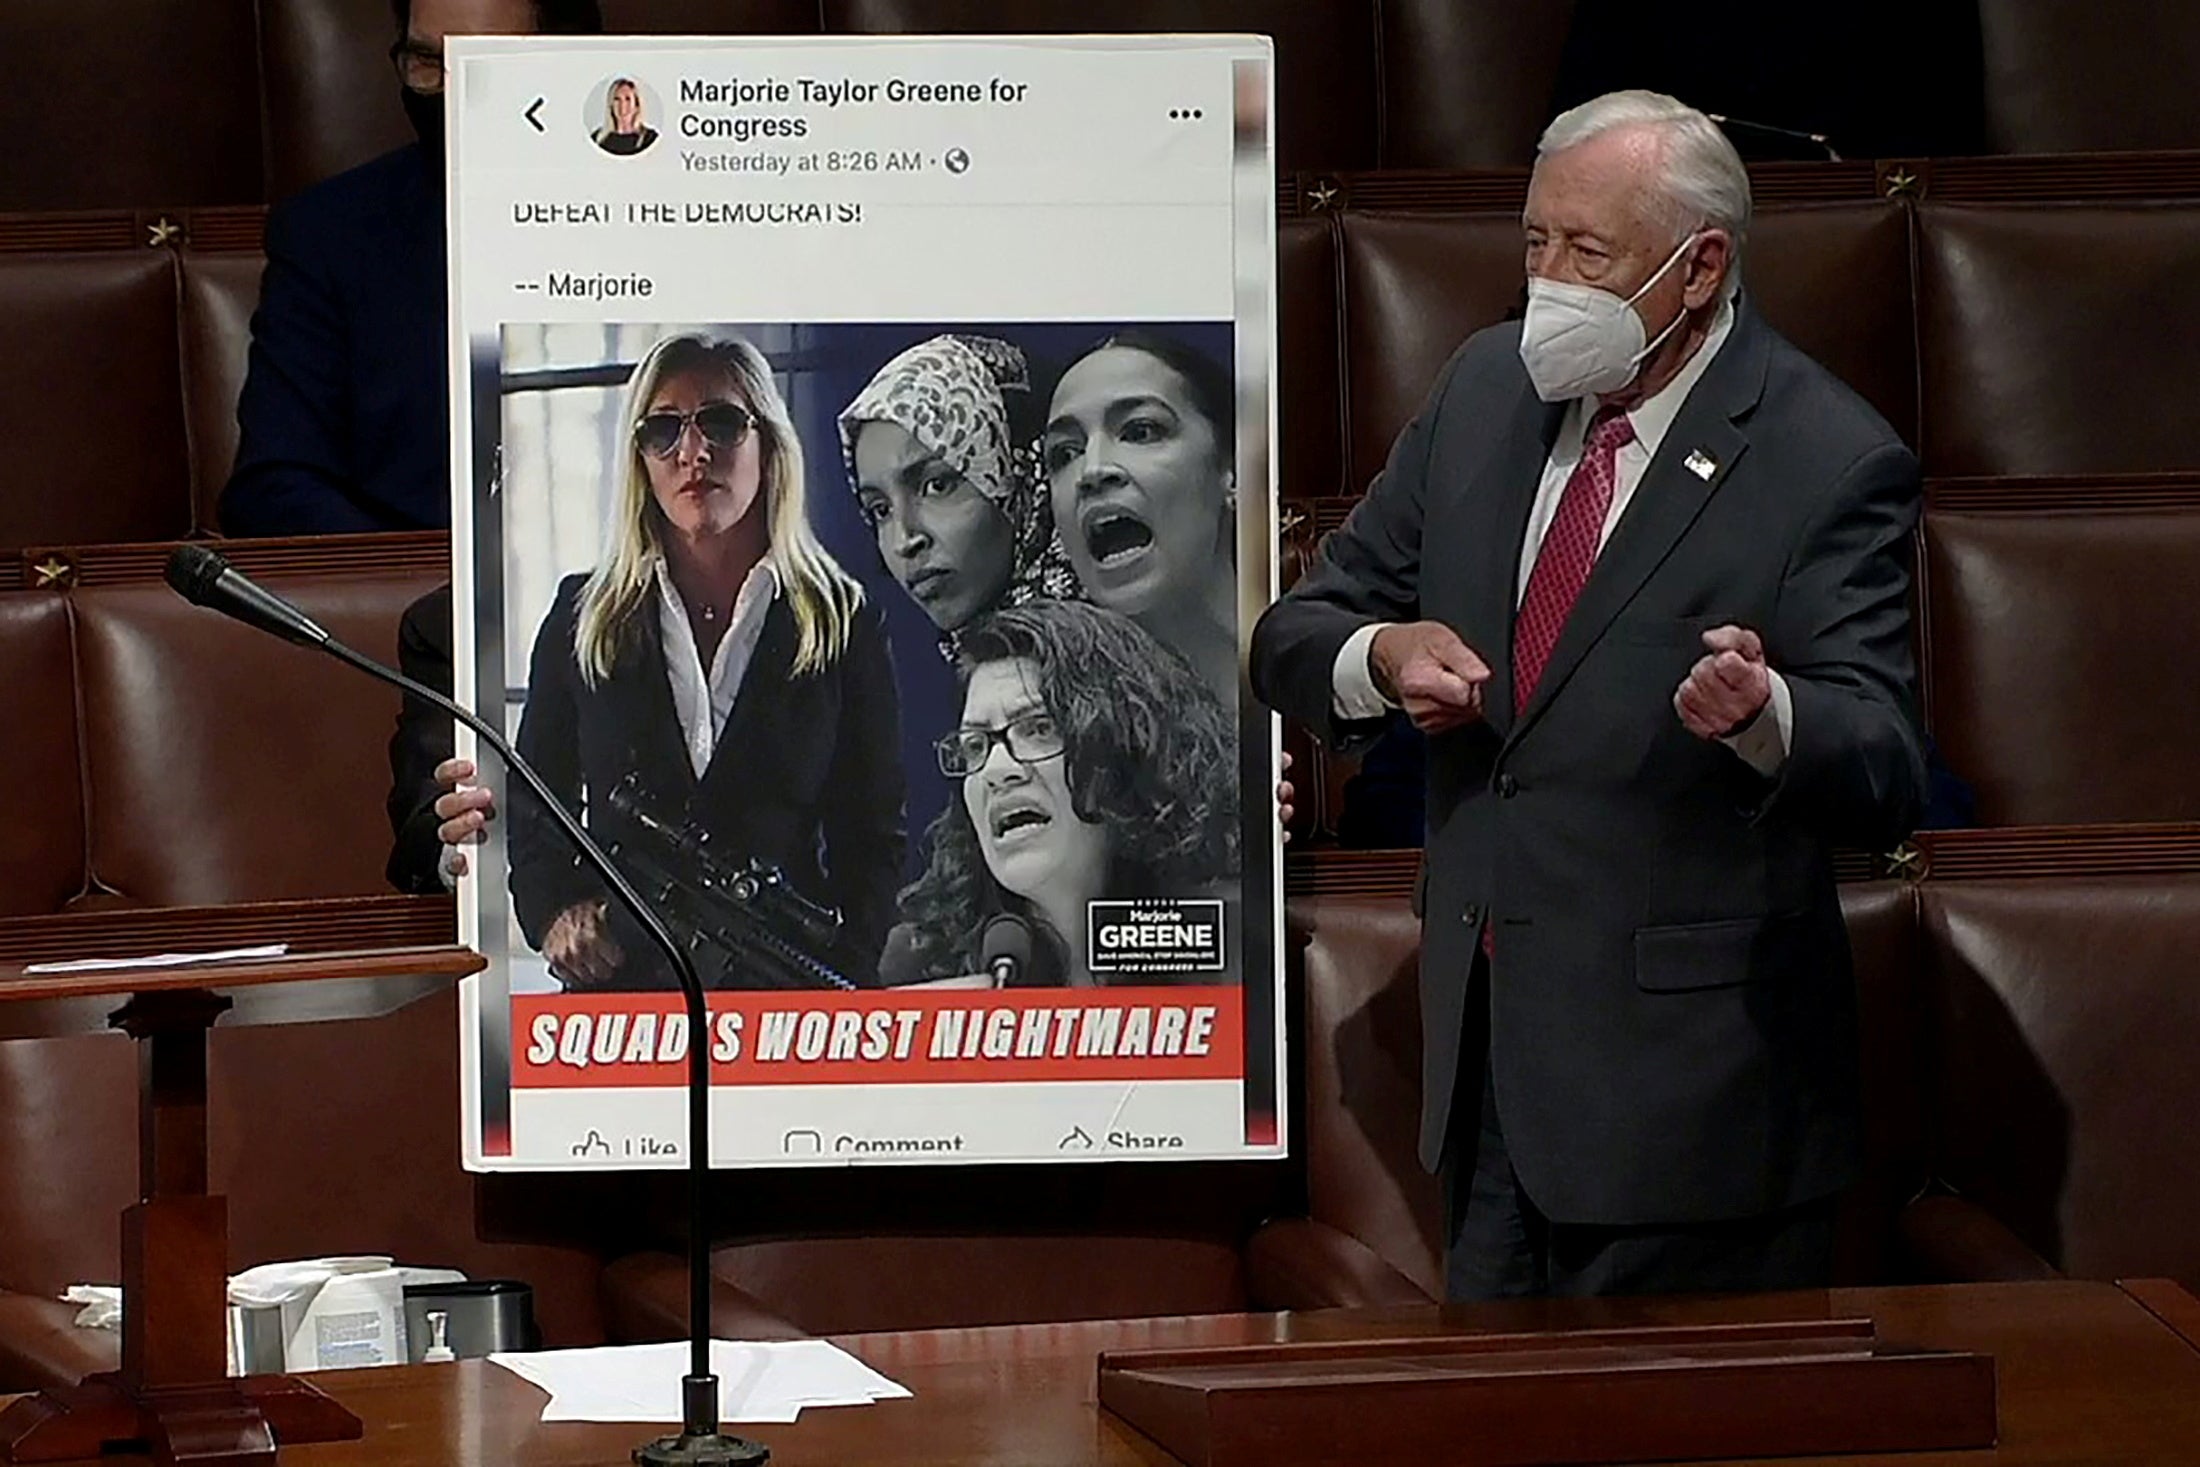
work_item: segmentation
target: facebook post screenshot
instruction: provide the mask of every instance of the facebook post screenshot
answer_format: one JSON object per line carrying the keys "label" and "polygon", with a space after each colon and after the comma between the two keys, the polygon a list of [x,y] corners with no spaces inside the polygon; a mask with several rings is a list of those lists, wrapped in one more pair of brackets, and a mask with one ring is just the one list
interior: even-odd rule
{"label": "facebook post screenshot", "polygon": [[683,1166],[689,1045],[709,1046],[713,1165],[757,1167],[1274,1158],[1287,1152],[1277,723],[1245,690],[1243,641],[1275,590],[1274,225],[1270,43],[1258,36],[1005,38],[453,38],[448,63],[454,583],[459,697],[504,731],[662,921],[709,990],[706,1032],[692,1034],[673,966],[515,777],[461,733],[497,806],[460,886],[461,939],[489,960],[466,987],[462,1038],[467,1165],[484,1171]]}

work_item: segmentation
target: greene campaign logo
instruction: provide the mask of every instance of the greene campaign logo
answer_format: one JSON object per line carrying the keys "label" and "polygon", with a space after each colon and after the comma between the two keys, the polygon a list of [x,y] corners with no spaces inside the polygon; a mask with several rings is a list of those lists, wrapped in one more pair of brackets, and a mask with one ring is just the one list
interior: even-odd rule
{"label": "greene campaign logo", "polygon": [[1225,967],[1222,901],[1101,900],[1088,903],[1089,966],[1093,972],[1133,975],[1220,971]]}

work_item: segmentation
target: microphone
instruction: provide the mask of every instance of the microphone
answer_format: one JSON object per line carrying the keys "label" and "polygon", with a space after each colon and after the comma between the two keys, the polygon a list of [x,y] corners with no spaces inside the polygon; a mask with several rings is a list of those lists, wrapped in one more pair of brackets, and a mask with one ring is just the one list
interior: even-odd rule
{"label": "microphone", "polygon": [[1828,161],[1837,162],[1844,161],[1826,134],[1799,130],[1716,113],[1705,113],[1707,118],[1724,129],[1736,129],[1813,145],[1823,152]]}
{"label": "microphone", "polygon": [[331,641],[330,634],[289,601],[269,591],[234,569],[220,554],[201,544],[183,543],[172,552],[165,569],[166,583],[191,603],[220,612],[257,629],[298,644],[326,649]]}
{"label": "microphone", "polygon": [[1017,986],[1020,978],[1031,962],[1033,954],[1033,932],[1028,920],[1011,913],[999,913],[989,920],[983,930],[981,944],[981,963],[984,971],[990,975],[996,988]]}
{"label": "microphone", "polygon": [[286,599],[258,585],[205,545],[185,542],[172,551],[164,573],[168,584],[187,600],[275,636],[322,651],[370,676],[431,704],[471,729],[530,791],[591,868],[667,957],[680,983],[689,1022],[688,1075],[690,1371],[683,1379],[683,1424],[680,1436],[661,1438],[634,1452],[637,1463],[686,1464],[690,1467],[760,1467],[771,1455],[763,1445],[718,1432],[719,1383],[710,1360],[709,1127],[709,1033],[704,988],[688,953],[539,774],[492,725],[443,694],[346,646]]}

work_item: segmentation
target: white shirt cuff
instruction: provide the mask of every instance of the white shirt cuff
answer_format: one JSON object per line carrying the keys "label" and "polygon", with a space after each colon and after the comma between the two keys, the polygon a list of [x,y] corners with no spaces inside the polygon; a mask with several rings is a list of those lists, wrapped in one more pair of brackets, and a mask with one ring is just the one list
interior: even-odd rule
{"label": "white shirt cuff", "polygon": [[1791,691],[1779,673],[1768,668],[1770,717],[1761,716],[1739,734],[1723,737],[1721,741],[1766,779],[1776,777],[1785,762],[1792,745],[1793,711]]}
{"label": "white shirt cuff", "polygon": [[446,891],[456,891],[459,879],[457,864],[463,855],[458,847],[448,844],[440,845],[438,865],[438,874]]}
{"label": "white shirt cuff", "polygon": [[1373,639],[1387,624],[1376,622],[1364,625],[1354,632],[1341,647],[1333,668],[1333,711],[1339,719],[1365,720],[1383,717],[1397,705],[1385,698],[1375,685],[1369,661]]}

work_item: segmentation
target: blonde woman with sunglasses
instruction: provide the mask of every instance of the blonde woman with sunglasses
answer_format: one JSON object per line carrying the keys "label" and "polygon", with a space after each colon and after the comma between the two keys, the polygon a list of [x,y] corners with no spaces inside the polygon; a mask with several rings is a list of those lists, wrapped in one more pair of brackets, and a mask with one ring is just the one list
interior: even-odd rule
{"label": "blonde woman with sunglasses", "polygon": [[[724,863],[758,859],[779,868],[795,891],[843,917],[838,967],[860,984],[873,981],[902,868],[906,841],[898,700],[879,614],[817,540],[805,510],[803,453],[764,356],[744,340],[683,335],[660,341],[635,369],[628,391],[619,490],[605,555],[593,572],[566,578],[537,637],[517,745],[607,845],[637,834],[613,793],[638,797],[661,818],[701,832]],[[511,889],[521,927],[568,989],[672,987],[672,979],[545,820],[519,803],[512,812]],[[478,788],[445,797],[444,841],[462,845],[478,832],[494,801]]]}

